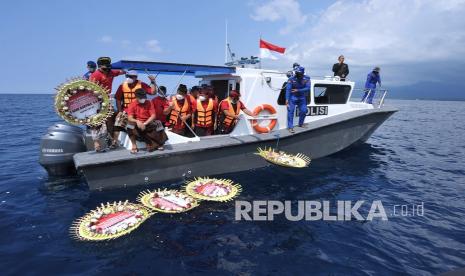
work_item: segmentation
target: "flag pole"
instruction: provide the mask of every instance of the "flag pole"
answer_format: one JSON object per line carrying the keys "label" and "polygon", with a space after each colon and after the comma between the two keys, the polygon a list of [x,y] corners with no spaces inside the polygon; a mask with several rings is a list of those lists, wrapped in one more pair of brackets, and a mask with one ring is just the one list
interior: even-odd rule
{"label": "flag pole", "polygon": [[[262,59],[261,54],[260,52],[259,62],[259,69],[262,69]],[[260,32],[259,50],[260,51],[260,43],[262,39],[262,36]]]}

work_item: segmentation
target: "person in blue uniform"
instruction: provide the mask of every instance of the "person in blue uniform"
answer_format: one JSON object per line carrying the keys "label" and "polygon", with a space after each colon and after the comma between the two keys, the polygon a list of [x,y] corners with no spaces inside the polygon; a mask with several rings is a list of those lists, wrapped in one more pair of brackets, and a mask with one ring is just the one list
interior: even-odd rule
{"label": "person in blue uniform", "polygon": [[362,99],[362,102],[366,102],[367,103],[372,104],[375,94],[377,82],[378,83],[381,88],[381,80],[379,72],[380,72],[380,67],[376,67],[367,75],[367,79],[365,85],[365,93]]}
{"label": "person in blue uniform", "polygon": [[294,76],[290,77],[287,83],[286,90],[286,105],[288,109],[288,128],[289,132],[294,133],[294,126],[293,119],[296,106],[298,106],[299,114],[299,127],[304,127],[304,121],[306,116],[307,110],[307,105],[306,98],[310,90],[310,77],[305,75],[305,71],[304,67],[298,66],[295,72]]}
{"label": "person in blue uniform", "polygon": [[96,63],[93,61],[89,61],[88,60],[87,65],[88,72],[83,75],[83,77],[85,80],[89,80],[91,74],[96,71],[96,67],[97,67]]}

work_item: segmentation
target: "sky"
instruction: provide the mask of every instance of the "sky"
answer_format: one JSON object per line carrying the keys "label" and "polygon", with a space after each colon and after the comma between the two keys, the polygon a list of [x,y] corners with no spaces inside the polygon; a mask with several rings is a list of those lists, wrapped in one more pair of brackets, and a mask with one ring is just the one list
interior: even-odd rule
{"label": "sky", "polygon": [[294,61],[305,66],[310,76],[330,75],[332,65],[340,54],[344,54],[351,71],[349,77],[353,80],[362,81],[374,66],[380,66],[384,86],[410,86],[419,83],[433,82],[437,84],[455,82],[459,83],[465,68],[465,0],[422,1],[408,0],[363,0],[357,1],[285,0],[159,1],[127,1],[109,0],[89,1],[53,0],[33,1],[2,1],[0,23],[0,57],[4,64],[0,68],[0,93],[54,93],[54,88],[69,78],[82,75],[86,70],[86,61],[109,55],[115,61],[123,59],[222,65],[225,57],[225,21],[228,20],[228,36],[231,47],[238,57],[259,54],[258,43],[260,36],[270,42],[287,48],[285,55],[276,61],[264,60],[262,67],[287,71]]}

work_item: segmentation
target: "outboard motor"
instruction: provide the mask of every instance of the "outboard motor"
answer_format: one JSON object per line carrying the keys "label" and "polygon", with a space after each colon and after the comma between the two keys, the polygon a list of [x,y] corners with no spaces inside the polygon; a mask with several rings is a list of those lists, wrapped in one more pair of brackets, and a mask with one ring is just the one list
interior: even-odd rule
{"label": "outboard motor", "polygon": [[40,148],[41,150],[39,162],[46,170],[50,176],[66,176],[76,174],[76,172],[73,160],[73,155],[77,153],[86,151],[86,147],[84,141],[83,131],[80,127],[64,124],[56,124],[48,128],[48,132],[42,138]]}

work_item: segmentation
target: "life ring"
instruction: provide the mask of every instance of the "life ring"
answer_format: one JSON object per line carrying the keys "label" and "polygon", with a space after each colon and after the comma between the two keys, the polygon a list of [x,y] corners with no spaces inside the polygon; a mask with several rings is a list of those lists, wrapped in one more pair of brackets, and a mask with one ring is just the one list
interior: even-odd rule
{"label": "life ring", "polygon": [[[259,133],[269,133],[275,127],[277,123],[277,119],[271,119],[271,121],[268,125],[264,127],[259,125],[260,124],[256,121],[258,120],[252,120],[251,123],[254,129]],[[276,114],[276,111],[274,107],[268,104],[263,104],[259,106],[258,106],[254,109],[253,113],[255,116],[257,115],[264,110],[266,110],[270,112],[270,114]]]}

